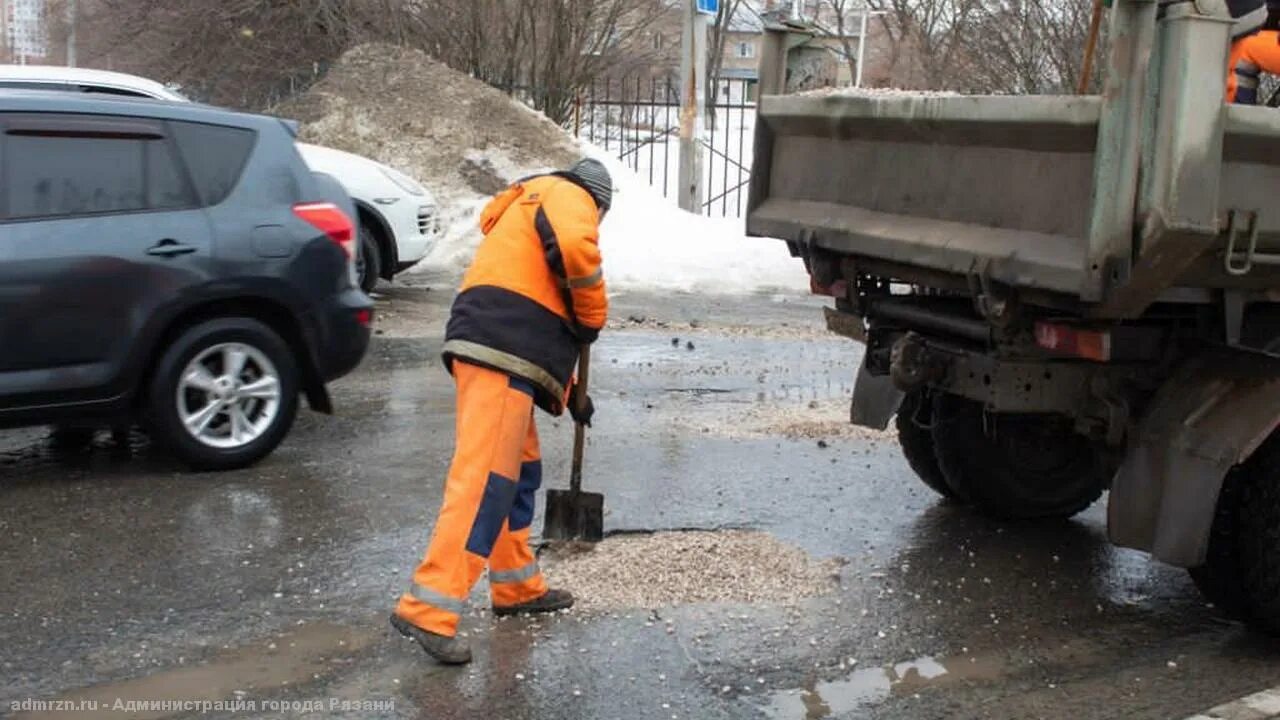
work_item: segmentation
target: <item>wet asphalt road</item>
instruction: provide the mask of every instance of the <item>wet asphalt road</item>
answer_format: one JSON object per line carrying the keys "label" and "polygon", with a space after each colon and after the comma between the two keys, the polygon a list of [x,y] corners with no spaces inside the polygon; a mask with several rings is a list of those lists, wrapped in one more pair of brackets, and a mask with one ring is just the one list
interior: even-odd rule
{"label": "wet asphalt road", "polygon": [[[477,660],[462,670],[437,666],[389,630],[385,619],[425,544],[439,499],[452,433],[452,386],[437,359],[449,285],[429,279],[385,289],[376,340],[361,370],[335,385],[336,418],[304,413],[284,447],[255,469],[218,475],[188,475],[138,438],[125,453],[104,436],[90,452],[54,453],[39,430],[6,432],[0,440],[0,715],[15,714],[25,698],[97,702],[99,711],[63,717],[107,717],[116,699],[238,700],[253,711],[220,714],[227,717],[301,717],[296,709],[342,710],[342,702],[366,701],[347,717],[496,718],[1176,718],[1280,682],[1277,646],[1215,616],[1181,572],[1107,545],[1101,503],[1070,523],[1030,526],[999,524],[944,505],[914,479],[890,437],[847,431],[841,423],[860,347],[822,333],[812,299],[622,296],[614,304],[619,324],[598,345],[593,376],[599,418],[588,449],[587,482],[607,495],[609,531],[742,527],[766,531],[817,556],[844,562],[828,593],[790,609],[742,602],[496,621],[480,610],[463,621]],[[569,424],[540,418],[548,485],[568,478]]]}

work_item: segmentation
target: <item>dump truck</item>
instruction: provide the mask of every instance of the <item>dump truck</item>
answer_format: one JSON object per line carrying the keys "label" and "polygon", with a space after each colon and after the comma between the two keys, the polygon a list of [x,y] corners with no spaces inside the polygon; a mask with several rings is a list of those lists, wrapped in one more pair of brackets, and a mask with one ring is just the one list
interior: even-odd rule
{"label": "dump truck", "polygon": [[1100,96],[947,96],[923,94],[785,93],[787,29],[770,27],[764,48],[747,225],[748,235],[781,239],[806,266],[814,292],[835,298],[826,311],[828,328],[865,344],[851,403],[852,422],[883,430],[895,419],[902,452],[921,481],[949,500],[993,516],[1021,521],[1067,518],[1107,494],[1110,541],[1187,569],[1208,599],[1227,613],[1274,634],[1280,632],[1280,312],[1280,200],[1280,111],[1224,103],[1232,20],[1222,0],[1175,3],[1115,0],[1111,8],[1105,80]]}

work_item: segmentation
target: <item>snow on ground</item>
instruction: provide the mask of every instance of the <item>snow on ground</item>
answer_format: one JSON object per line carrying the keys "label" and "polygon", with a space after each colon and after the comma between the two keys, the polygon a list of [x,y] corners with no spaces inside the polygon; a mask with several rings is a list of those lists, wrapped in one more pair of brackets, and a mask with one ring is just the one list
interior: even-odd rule
{"label": "snow on ground", "polygon": [[[738,216],[745,212],[747,189],[753,158],[755,114],[751,109],[721,109],[715,110],[716,124],[704,129],[703,175],[704,201],[708,203],[708,214],[715,216]],[[634,120],[645,129],[628,126],[606,125],[589,129],[593,145],[602,146],[674,202],[677,188],[681,153],[679,137],[669,123],[671,118],[678,118],[678,106],[652,108],[643,116]],[[591,139],[587,131],[582,136]]]}
{"label": "snow on ground", "polygon": [[[617,194],[600,231],[606,279],[611,291],[685,291],[728,294],[774,291],[807,292],[809,284],[801,262],[791,257],[784,243],[777,240],[746,237],[743,219],[708,217],[684,212],[606,150],[583,144],[583,153],[604,161],[613,176]],[[458,201],[444,211],[442,237],[436,248],[416,270],[460,270],[470,259],[481,238],[476,226],[478,215],[488,198],[474,195]],[[467,154],[474,160],[484,159],[508,180],[517,180],[524,170],[493,150]]]}
{"label": "snow on ground", "polygon": [[587,148],[587,152],[606,163],[614,178],[617,195],[600,231],[607,280],[612,290],[673,290],[718,293],[741,293],[774,290],[806,292],[810,286],[801,261],[791,257],[783,241],[746,237],[743,219],[709,217],[683,212],[657,190],[600,148]]}

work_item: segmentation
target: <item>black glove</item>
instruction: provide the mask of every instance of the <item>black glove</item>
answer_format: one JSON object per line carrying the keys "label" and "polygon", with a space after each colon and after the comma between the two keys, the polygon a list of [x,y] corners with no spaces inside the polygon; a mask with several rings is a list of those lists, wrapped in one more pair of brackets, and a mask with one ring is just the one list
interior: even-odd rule
{"label": "black glove", "polygon": [[595,410],[594,405],[589,395],[583,394],[580,396],[576,390],[570,399],[569,408],[569,413],[574,421],[582,424],[587,427],[591,427],[591,423]]}

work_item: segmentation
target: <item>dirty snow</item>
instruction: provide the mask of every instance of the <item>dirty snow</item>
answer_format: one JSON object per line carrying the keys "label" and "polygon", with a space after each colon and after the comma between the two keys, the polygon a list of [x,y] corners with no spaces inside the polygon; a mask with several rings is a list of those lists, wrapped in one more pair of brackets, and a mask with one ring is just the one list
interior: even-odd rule
{"label": "dirty snow", "polygon": [[548,120],[526,110],[507,95],[416,50],[382,44],[366,44],[346,52],[313,88],[273,109],[274,113],[302,121],[302,139],[370,157],[414,176],[429,187],[443,204],[499,191],[512,175],[564,166],[579,154],[575,141]]}
{"label": "dirty snow", "polygon": [[417,269],[457,274],[469,261],[480,239],[475,220],[488,198],[519,177],[569,165],[577,156],[592,155],[608,163],[620,191],[601,231],[606,274],[611,291],[676,290],[716,293],[769,291],[804,292],[809,287],[801,262],[789,256],[783,242],[746,237],[741,219],[708,218],[683,212],[605,150],[581,144],[542,115],[506,95],[415,50],[374,44],[351,49],[314,88],[274,109],[276,113],[303,121],[303,136],[306,140],[374,158],[416,177],[435,193],[441,204],[441,237],[434,250]]}
{"label": "dirty snow", "polygon": [[783,543],[765,532],[732,530],[673,532],[612,536],[594,546],[579,544],[552,546],[542,553],[541,562],[551,583],[574,593],[581,611],[634,608],[654,608],[704,602],[758,603],[789,605],[835,590],[840,563],[835,560],[818,561],[802,550]]}

